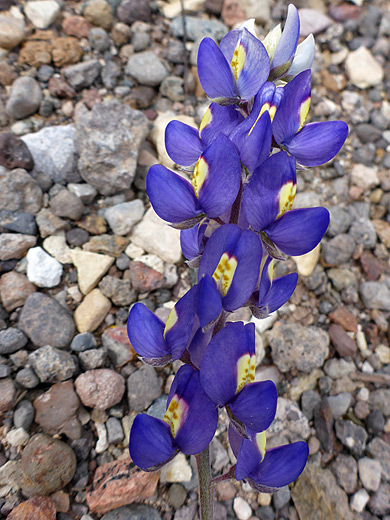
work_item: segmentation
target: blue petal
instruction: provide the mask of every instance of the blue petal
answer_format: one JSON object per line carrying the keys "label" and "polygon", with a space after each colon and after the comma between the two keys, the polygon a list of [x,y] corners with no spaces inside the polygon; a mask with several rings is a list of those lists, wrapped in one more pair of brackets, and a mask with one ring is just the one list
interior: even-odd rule
{"label": "blue petal", "polygon": [[263,309],[265,314],[267,315],[277,310],[286,303],[293,293],[296,287],[298,279],[298,275],[294,272],[273,280],[271,287],[261,299],[259,294],[258,308]]}
{"label": "blue petal", "polygon": [[222,310],[222,303],[221,296],[213,280],[209,274],[204,274],[198,285],[198,313],[200,325],[203,328],[216,319],[220,314]]}
{"label": "blue petal", "polygon": [[176,303],[169,316],[164,332],[165,341],[172,355],[173,360],[179,359],[190,342],[192,332],[195,318],[197,297],[197,291],[196,287],[193,287]]}
{"label": "blue petal", "polygon": [[298,12],[296,8],[292,3],[288,7],[288,12],[286,22],[282,34],[275,51],[271,64],[271,68],[270,77],[273,79],[280,77],[286,72],[291,64],[297,47],[300,29],[300,24]]}
{"label": "blue petal", "polygon": [[230,134],[244,119],[238,110],[235,105],[221,106],[216,103],[211,103],[207,109],[201,121],[199,132],[202,141],[208,145],[213,141],[217,134],[221,132],[229,137]]}
{"label": "blue petal", "polygon": [[164,324],[159,318],[144,305],[140,303],[136,303],[132,308],[130,312],[127,324],[127,330],[130,342],[134,349],[141,357],[149,359],[160,358],[166,357],[170,352],[163,338]]}
{"label": "blue petal", "polygon": [[183,254],[188,260],[192,260],[200,256],[204,249],[204,235],[207,228],[207,222],[202,222],[189,229],[182,230],[180,233],[180,243]]}
{"label": "blue petal", "polygon": [[196,129],[179,121],[171,121],[167,126],[165,132],[165,144],[167,152],[170,158],[177,164],[185,166],[190,166],[198,160],[204,149],[204,145],[201,140]]}

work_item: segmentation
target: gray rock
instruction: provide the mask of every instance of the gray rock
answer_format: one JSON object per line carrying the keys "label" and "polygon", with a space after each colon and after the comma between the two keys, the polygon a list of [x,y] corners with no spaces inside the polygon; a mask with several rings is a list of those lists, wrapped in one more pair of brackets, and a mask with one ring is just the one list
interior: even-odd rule
{"label": "gray rock", "polygon": [[349,455],[339,454],[335,460],[332,465],[332,470],[336,476],[339,484],[349,495],[355,492],[357,487],[357,463],[354,457]]}
{"label": "gray rock", "polygon": [[288,486],[283,486],[285,487],[280,488],[277,492],[273,494],[272,499],[273,497],[273,503],[276,509],[281,509],[286,505],[289,503],[291,496],[290,490]]}
{"label": "gray rock", "polygon": [[63,184],[70,182],[77,183],[80,179],[77,169],[74,140],[75,140],[76,132],[74,125],[65,125],[61,126],[52,126],[46,127],[37,132],[24,135],[21,139],[25,142],[34,159],[34,167],[31,174],[34,178],[43,180],[47,183],[56,182]]}
{"label": "gray rock", "polygon": [[72,318],[66,309],[59,304],[56,300],[42,293],[33,293],[27,299],[22,310],[19,321],[19,326],[31,340],[36,347],[44,346],[49,344],[54,347],[65,347],[70,344],[74,334],[75,326]]}
{"label": "gray rock", "polygon": [[33,236],[29,235],[20,234],[4,233],[0,233],[0,260],[4,261],[12,259],[19,259],[23,257],[27,251],[35,245],[37,238]]}
{"label": "gray rock", "polygon": [[349,269],[339,268],[332,268],[327,270],[327,274],[333,285],[337,291],[341,291],[349,287],[357,287],[357,279],[355,273]]}
{"label": "gray rock", "polygon": [[139,148],[141,143],[148,132],[149,126],[147,119],[142,113],[116,101],[95,104],[91,112],[84,112],[76,121],[77,136],[76,141],[76,147],[80,157],[78,163],[80,174],[84,180],[93,186],[101,193],[105,195],[111,195],[129,188],[135,175]]}
{"label": "gray rock", "polygon": [[289,442],[294,442],[299,440],[306,439],[310,436],[310,426],[307,418],[302,412],[294,401],[280,397],[278,399],[276,414],[273,422],[267,431],[267,440],[269,448],[285,443],[285,439]]}
{"label": "gray rock", "polygon": [[130,25],[136,21],[150,22],[151,16],[151,11],[150,2],[146,0],[123,0],[120,4],[117,11],[118,18],[122,22]]}
{"label": "gray rock", "polygon": [[357,125],[355,129],[356,133],[360,140],[364,143],[373,142],[381,138],[382,134],[382,133],[379,129],[374,126],[370,124],[366,124],[362,123],[364,124]]}
{"label": "gray rock", "polygon": [[9,231],[31,235],[36,235],[37,229],[34,216],[30,213],[13,211],[4,210],[0,212],[0,226],[4,228]]}
{"label": "gray rock", "polygon": [[376,243],[376,233],[373,225],[371,221],[365,218],[361,218],[357,220],[354,220],[349,231],[349,233],[357,244],[362,244],[366,248],[374,248]]}
{"label": "gray rock", "polygon": [[347,361],[344,359],[339,359],[333,358],[326,361],[324,366],[324,370],[327,375],[333,379],[338,379],[351,373],[356,371],[356,365],[351,361]]}
{"label": "gray rock", "polygon": [[100,52],[104,52],[110,48],[110,41],[107,32],[103,28],[99,27],[93,27],[88,34],[88,39],[91,45],[92,49],[96,49]]}
{"label": "gray rock", "polygon": [[[220,22],[213,20],[202,19],[192,16],[185,16],[185,22],[187,37],[189,40],[194,41],[200,38],[209,37],[217,41],[221,40],[225,36],[228,31],[228,28]],[[180,16],[173,19],[170,25],[170,28],[173,35],[179,38],[183,38],[183,24],[182,17]]]}
{"label": "gray rock", "polygon": [[1,362],[0,367],[0,379],[3,379],[8,377],[11,375],[12,371],[11,367],[8,365],[2,364]]}
{"label": "gray rock", "polygon": [[316,327],[304,327],[295,323],[278,323],[266,336],[272,350],[272,357],[274,362],[281,372],[286,372],[295,369],[305,372],[311,372],[314,368],[321,367],[324,361],[328,357],[329,351],[329,338],[327,333],[321,329]]}
{"label": "gray rock", "polygon": [[38,377],[41,382],[60,382],[71,378],[76,371],[76,365],[72,356],[67,352],[54,348],[49,345],[40,348],[30,354],[29,359]]}
{"label": "gray rock", "polygon": [[125,506],[111,511],[103,515],[100,520],[129,520],[131,517],[131,520],[161,520],[161,516],[155,509],[150,506],[136,504],[129,506]]}
{"label": "gray rock", "polygon": [[123,429],[121,423],[118,419],[114,417],[111,417],[107,420],[106,425],[107,431],[109,444],[116,444],[120,442],[124,439],[124,434]]}
{"label": "gray rock", "polygon": [[336,435],[340,440],[351,452],[354,456],[360,457],[363,453],[365,448],[368,435],[364,428],[355,424],[351,421],[347,421],[337,420],[336,423]]}
{"label": "gray rock", "polygon": [[89,332],[84,332],[86,333],[77,334],[73,339],[70,346],[73,351],[78,352],[83,352],[87,350],[96,348],[97,343],[94,335]]}
{"label": "gray rock", "polygon": [[370,455],[376,460],[380,462],[381,466],[381,470],[384,477],[387,481],[390,481],[390,445],[379,438],[375,437],[370,443],[367,447],[366,452]]}
{"label": "gray rock", "polygon": [[35,388],[39,383],[39,379],[35,373],[30,367],[26,367],[19,371],[16,376],[16,381],[23,387],[29,389]]}
{"label": "gray rock", "polygon": [[64,68],[62,71],[66,80],[72,87],[76,89],[80,89],[91,86],[98,77],[100,73],[101,69],[101,65],[98,60],[91,59],[87,61],[81,62]]}
{"label": "gray rock", "polygon": [[108,89],[112,90],[117,86],[118,82],[118,78],[121,74],[121,68],[116,62],[112,61],[107,61],[102,70],[101,74],[103,85]]}
{"label": "gray rock", "polygon": [[365,420],[366,422],[366,426],[367,430],[370,434],[379,435],[384,431],[385,424],[385,420],[383,414],[378,410],[373,410],[373,411],[369,413]]}
{"label": "gray rock", "polygon": [[377,492],[372,496],[368,504],[368,506],[371,512],[376,515],[382,515],[390,513],[390,484],[386,483],[382,483]]}
{"label": "gray rock", "polygon": [[107,351],[103,348],[88,350],[79,353],[79,358],[81,367],[84,371],[94,369],[104,367],[107,356]]}
{"label": "gray rock", "polygon": [[360,294],[364,304],[366,308],[371,309],[377,309],[386,311],[390,311],[390,291],[388,287],[383,282],[368,281],[364,282],[360,285]]}
{"label": "gray rock", "polygon": [[36,217],[36,221],[39,229],[39,232],[42,238],[53,235],[60,231],[67,229],[69,224],[64,220],[58,217],[51,212],[51,210],[45,208],[40,211]]}
{"label": "gray rock", "polygon": [[178,101],[182,101],[185,99],[184,82],[183,78],[176,76],[167,76],[162,82],[160,88],[160,93],[165,96],[173,102]]}
{"label": "gray rock", "polygon": [[25,346],[27,342],[27,338],[21,330],[12,327],[0,331],[0,354],[10,354],[15,352],[21,349]]}
{"label": "gray rock", "polygon": [[168,71],[165,66],[153,52],[148,51],[133,54],[129,59],[124,72],[135,79],[139,84],[154,87],[159,85],[168,75]]}
{"label": "gray rock", "polygon": [[132,36],[131,41],[131,45],[133,46],[134,52],[141,52],[145,50],[149,47],[151,40],[150,35],[146,32],[137,32]]}
{"label": "gray rock", "polygon": [[157,418],[163,420],[166,411],[167,405],[168,396],[164,395],[162,395],[153,402],[151,406],[147,409],[147,414]]}
{"label": "gray rock", "polygon": [[302,411],[306,417],[310,420],[313,418],[313,412],[316,407],[320,403],[321,399],[320,395],[316,391],[310,390],[303,392],[301,399],[301,405]]}
{"label": "gray rock", "polygon": [[129,406],[132,411],[140,412],[146,409],[154,400],[160,396],[161,392],[161,384],[157,374],[154,368],[150,366],[144,365],[129,376],[127,382],[127,391]]}
{"label": "gray rock", "polygon": [[337,419],[344,415],[348,410],[351,405],[353,400],[353,395],[348,392],[343,392],[337,395],[327,397],[327,400],[330,406],[332,413],[333,417]]}
{"label": "gray rock", "polygon": [[142,219],[144,212],[144,206],[141,200],[135,199],[136,200],[115,205],[109,208],[105,211],[104,216],[114,233],[118,235],[127,235],[131,230],[134,225]]}
{"label": "gray rock", "polygon": [[130,343],[127,336],[126,328],[122,326],[106,329],[101,338],[103,347],[107,350],[108,355],[115,367],[119,367],[131,361],[133,357],[130,347]]}
{"label": "gray rock", "polygon": [[29,76],[22,76],[17,78],[12,85],[10,96],[6,104],[6,111],[9,116],[15,119],[23,119],[35,113],[39,108],[42,98],[42,91],[37,81]]}
{"label": "gray rock", "polygon": [[23,399],[25,400],[20,401],[15,410],[13,420],[15,428],[23,428],[27,433],[31,426],[34,419],[35,412],[32,404],[29,400]]}
{"label": "gray rock", "polygon": [[34,179],[23,169],[17,169],[9,171],[0,166],[0,210],[20,211],[24,211],[35,214],[40,210],[42,203],[42,190]]}
{"label": "gray rock", "polygon": [[69,183],[67,187],[69,191],[77,196],[83,203],[83,204],[90,205],[97,194],[97,190],[92,186],[86,183],[85,184]]}
{"label": "gray rock", "polygon": [[381,466],[379,462],[375,460],[371,459],[367,457],[362,457],[364,458],[359,459],[358,463],[359,477],[365,489],[369,491],[377,491],[379,487],[381,479]]}
{"label": "gray rock", "polygon": [[355,243],[353,239],[350,235],[344,234],[340,234],[328,241],[323,243],[323,254],[325,262],[330,266],[337,266],[345,263],[350,260],[354,251],[355,247]]}
{"label": "gray rock", "polygon": [[378,410],[386,416],[390,416],[390,389],[380,389],[370,392],[369,402],[371,409]]}
{"label": "gray rock", "polygon": [[106,297],[111,299],[114,304],[120,306],[127,306],[136,301],[137,295],[136,291],[131,287],[131,282],[128,278],[123,280],[116,277],[111,276],[107,275],[109,276],[104,277],[99,284],[99,288]]}
{"label": "gray rock", "polygon": [[52,210],[54,214],[60,217],[64,217],[69,218],[73,220],[79,220],[83,213],[84,207],[82,202],[77,196],[66,189],[62,189],[61,191],[50,200],[50,205]]}

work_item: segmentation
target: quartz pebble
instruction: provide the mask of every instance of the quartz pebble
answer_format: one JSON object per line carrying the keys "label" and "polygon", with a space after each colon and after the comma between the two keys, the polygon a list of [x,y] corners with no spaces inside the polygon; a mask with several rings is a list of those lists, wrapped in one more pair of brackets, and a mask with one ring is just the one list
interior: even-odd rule
{"label": "quartz pebble", "polygon": [[56,287],[60,282],[63,270],[62,265],[54,258],[49,255],[40,247],[30,248],[27,254],[27,276],[29,281],[40,287]]}

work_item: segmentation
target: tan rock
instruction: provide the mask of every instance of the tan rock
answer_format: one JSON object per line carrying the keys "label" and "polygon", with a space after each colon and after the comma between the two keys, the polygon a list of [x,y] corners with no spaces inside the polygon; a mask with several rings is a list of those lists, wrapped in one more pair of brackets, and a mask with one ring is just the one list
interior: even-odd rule
{"label": "tan rock", "polygon": [[158,472],[144,472],[133,466],[131,459],[129,459],[107,463],[99,467],[95,473],[93,481],[89,491],[86,496],[87,503],[91,511],[101,514],[134,502],[140,502],[152,497],[156,489],[160,473]]}
{"label": "tan rock", "polygon": [[78,63],[83,53],[82,47],[80,45],[77,39],[73,37],[65,37],[60,38],[56,38],[52,43],[52,55],[54,64],[58,67]]}
{"label": "tan rock", "polygon": [[360,188],[364,190],[371,189],[379,185],[380,182],[378,177],[376,168],[366,166],[363,164],[358,163],[353,166],[351,173],[351,180],[353,184]]}
{"label": "tan rock", "polygon": [[9,410],[14,407],[16,394],[16,389],[13,382],[11,378],[0,379],[0,412],[4,412]]}
{"label": "tan rock", "polygon": [[103,295],[99,289],[93,289],[84,299],[78,308],[74,311],[74,319],[79,332],[92,332],[100,325],[111,308],[111,301]]}
{"label": "tan rock", "polygon": [[365,46],[360,46],[356,51],[350,52],[346,59],[345,64],[346,71],[352,84],[362,89],[366,89],[382,82],[384,73],[382,66],[377,62],[369,50]]}
{"label": "tan rock", "polygon": [[109,256],[75,249],[71,251],[71,258],[73,263],[77,270],[79,288],[83,294],[88,294],[97,284],[114,262],[114,258]]}
{"label": "tan rock", "polygon": [[111,8],[109,4],[103,0],[93,0],[89,3],[88,3],[83,13],[86,20],[90,22],[94,25],[101,27],[107,30],[111,27],[113,20],[113,16]]}
{"label": "tan rock", "polygon": [[373,223],[375,230],[379,237],[381,241],[386,247],[390,249],[390,225],[387,221],[376,219],[378,220],[373,220]]}
{"label": "tan rock", "polygon": [[13,310],[18,307],[22,306],[30,294],[36,291],[35,285],[30,282],[25,275],[18,273],[14,271],[10,271],[2,276],[0,280],[0,298],[5,308],[8,312]]}
{"label": "tan rock", "polygon": [[60,232],[58,234],[47,237],[43,242],[43,248],[52,256],[59,262],[63,264],[68,264],[72,263],[71,250],[67,244],[64,232]]}
{"label": "tan rock", "polygon": [[23,46],[20,51],[19,56],[19,62],[24,63],[36,67],[46,64],[50,63],[52,58],[51,55],[51,48],[50,43],[46,41],[35,40],[33,41],[27,41]]}
{"label": "tan rock", "polygon": [[81,16],[74,15],[68,17],[63,20],[62,24],[63,32],[69,36],[74,36],[78,38],[87,38],[91,25],[85,18]]}
{"label": "tan rock", "polygon": [[0,47],[4,49],[12,49],[18,45],[23,41],[25,34],[25,25],[23,21],[14,17],[1,14],[0,17]]}
{"label": "tan rock", "polygon": [[53,502],[49,497],[37,496],[23,502],[14,508],[8,516],[8,520],[56,520],[56,508]]}
{"label": "tan rock", "polygon": [[22,258],[25,254],[30,248],[34,247],[37,239],[35,236],[19,234],[7,233],[2,233],[0,236],[0,260],[18,259]]}
{"label": "tan rock", "polygon": [[81,400],[84,405],[97,410],[104,410],[113,406],[121,401],[125,391],[125,379],[119,374],[113,370],[104,368],[89,370],[77,377],[75,384],[76,390]]}
{"label": "tan rock", "polygon": [[314,269],[318,262],[320,254],[320,249],[321,245],[319,243],[313,250],[306,254],[299,256],[293,258],[296,264],[297,268],[298,274],[302,276],[309,276],[313,273]]}

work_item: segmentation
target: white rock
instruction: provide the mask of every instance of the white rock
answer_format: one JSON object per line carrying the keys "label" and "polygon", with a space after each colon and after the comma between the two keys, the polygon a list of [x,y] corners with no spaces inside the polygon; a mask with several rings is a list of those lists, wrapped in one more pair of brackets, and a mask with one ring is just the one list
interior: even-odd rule
{"label": "white rock", "polygon": [[390,364],[390,348],[384,344],[380,344],[375,350],[375,352],[378,356],[382,364]]}
{"label": "white rock", "polygon": [[351,172],[351,180],[355,185],[364,190],[370,189],[378,186],[380,182],[375,168],[366,166],[360,163],[354,165]]}
{"label": "white rock", "polygon": [[57,286],[60,283],[63,270],[62,265],[54,258],[49,255],[40,247],[36,247],[29,250],[26,257],[27,261],[27,279],[39,287],[46,287],[48,288]]}
{"label": "white rock", "polygon": [[78,276],[78,284],[80,289],[83,294],[89,293],[106,273],[114,262],[114,258],[106,255],[84,251],[77,249],[73,249],[71,252],[71,258],[73,263],[77,270]]}
{"label": "white rock", "polygon": [[365,489],[371,491],[377,491],[379,487],[381,479],[381,465],[379,461],[372,459],[368,457],[364,457],[359,459],[358,463],[359,477]]}
{"label": "white rock", "polygon": [[62,232],[48,237],[43,241],[43,248],[52,256],[62,264],[67,264],[72,263],[71,250],[66,242],[65,234],[66,233]]}
{"label": "white rock", "polygon": [[253,317],[251,318],[250,322],[255,323],[255,327],[257,332],[261,334],[270,329],[275,321],[277,320],[278,316],[277,312],[274,312],[264,319],[260,319]]}
{"label": "white rock", "polygon": [[96,453],[102,453],[107,450],[108,446],[108,444],[107,431],[105,426],[103,423],[95,422],[96,431],[98,435],[98,440],[95,447]]}
{"label": "white rock", "polygon": [[269,21],[270,17],[270,0],[241,0],[239,4],[244,10],[246,19],[255,18],[256,22],[263,24]]}
{"label": "white rock", "polygon": [[365,89],[378,84],[382,82],[384,73],[382,66],[378,63],[367,48],[361,45],[356,51],[350,52],[346,60],[345,65],[346,71],[352,84],[362,89]]}
{"label": "white rock", "polygon": [[135,224],[141,220],[144,213],[144,206],[141,200],[137,199],[132,201],[118,204],[109,208],[105,211],[104,216],[115,234],[120,235],[127,235]]}
{"label": "white rock", "polygon": [[47,29],[55,20],[60,11],[60,5],[56,1],[52,0],[38,0],[34,1],[27,2],[24,8],[24,11],[27,17],[37,29]]}
{"label": "white rock", "polygon": [[172,228],[164,221],[158,217],[151,207],[149,208],[141,222],[134,226],[131,236],[131,240],[133,244],[142,248],[149,253],[155,254],[168,263],[174,264],[180,261],[181,257],[180,236],[179,230]]}
{"label": "white rock", "polygon": [[167,464],[163,466],[161,471],[160,482],[163,483],[186,482],[190,481],[192,477],[192,470],[184,454],[179,453],[174,459]]}
{"label": "white rock", "polygon": [[320,250],[321,244],[318,244],[313,250],[306,254],[299,256],[293,258],[297,266],[298,275],[299,274],[302,276],[310,276],[313,272],[316,265],[317,265],[320,254]]}
{"label": "white rock", "polygon": [[153,269],[161,274],[164,274],[164,263],[158,256],[151,254],[147,254],[141,256],[134,259],[134,261],[138,261],[141,262],[152,269]]}
{"label": "white rock", "polygon": [[370,497],[366,490],[362,488],[353,495],[350,504],[352,510],[356,512],[361,513],[365,508],[370,498]]}
{"label": "white rock", "polygon": [[24,446],[28,441],[30,437],[28,433],[22,428],[18,428],[12,430],[7,433],[6,437],[6,441],[12,446]]}
{"label": "white rock", "polygon": [[125,251],[125,254],[131,258],[132,259],[134,259],[141,256],[145,253],[144,249],[135,245],[131,242],[130,242]]}
{"label": "white rock", "polygon": [[90,204],[96,196],[98,192],[94,187],[86,183],[82,184],[74,183],[69,183],[67,187],[69,191],[79,197],[84,204]]}
{"label": "white rock", "polygon": [[179,278],[177,273],[177,269],[175,265],[171,264],[165,264],[164,273],[163,272],[166,281],[165,286],[166,288],[170,288],[174,286],[178,281]]}
{"label": "white rock", "polygon": [[239,520],[248,520],[252,515],[252,510],[249,504],[241,497],[237,497],[234,499],[233,506],[234,512],[235,512],[238,519]]}

